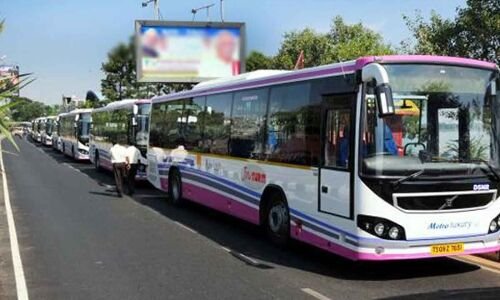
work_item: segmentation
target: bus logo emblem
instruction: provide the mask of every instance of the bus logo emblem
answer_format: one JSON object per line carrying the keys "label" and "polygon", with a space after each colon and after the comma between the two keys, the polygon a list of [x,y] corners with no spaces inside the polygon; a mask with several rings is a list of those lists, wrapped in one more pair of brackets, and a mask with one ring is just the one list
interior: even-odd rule
{"label": "bus logo emblem", "polygon": [[458,195],[455,195],[455,196],[448,198],[446,198],[445,203],[437,210],[442,210],[448,208],[452,208],[453,206],[453,204],[456,198],[458,198]]}

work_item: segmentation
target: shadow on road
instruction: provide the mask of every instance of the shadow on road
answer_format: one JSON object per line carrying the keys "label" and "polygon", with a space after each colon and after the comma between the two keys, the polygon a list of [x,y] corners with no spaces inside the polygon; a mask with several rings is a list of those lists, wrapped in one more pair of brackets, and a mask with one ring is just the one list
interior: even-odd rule
{"label": "shadow on road", "polygon": [[381,298],[379,299],[394,300],[406,300],[415,299],[438,300],[442,300],[471,299],[498,299],[500,294],[500,288],[496,287],[491,288],[476,288],[472,289],[450,290],[443,290],[427,293],[413,294],[402,296],[393,297],[387,298]]}
{"label": "shadow on road", "polygon": [[[156,190],[146,182],[139,182],[135,194],[132,199],[138,203],[155,211],[168,218],[192,229],[218,244],[231,250],[236,258],[245,261],[238,254],[262,261],[254,267],[269,269],[274,264],[347,280],[357,280],[376,281],[441,276],[476,271],[479,267],[449,258],[439,258],[420,260],[392,261],[382,262],[353,262],[299,242],[293,242],[285,249],[279,248],[272,245],[265,239],[259,227],[253,225],[194,203],[186,202],[180,207],[173,206],[167,200],[166,195]],[[57,162],[69,164],[94,180],[103,187],[115,185],[111,172],[95,170],[91,164],[76,162],[51,148],[38,146]],[[114,193],[107,193],[99,191],[90,191],[89,194],[103,195],[114,197]]]}

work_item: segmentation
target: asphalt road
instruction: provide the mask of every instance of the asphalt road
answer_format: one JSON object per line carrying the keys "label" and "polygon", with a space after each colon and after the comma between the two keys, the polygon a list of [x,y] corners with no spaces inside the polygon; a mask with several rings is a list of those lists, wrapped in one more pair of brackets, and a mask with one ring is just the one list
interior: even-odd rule
{"label": "asphalt road", "polygon": [[[406,296],[424,298],[477,298],[479,294],[496,298],[500,293],[500,275],[456,260],[446,258],[397,262],[373,263],[354,263],[296,242],[285,250],[270,245],[256,227],[194,204],[188,204],[181,208],[169,205],[165,195],[142,183],[134,197],[117,198],[105,188],[112,183],[112,174],[96,172],[90,164],[76,163],[50,149],[19,140],[20,153],[3,155],[28,291],[30,299],[312,299],[322,296],[333,299],[368,299]],[[2,290],[13,286],[7,282],[14,276],[7,274],[10,258],[6,256],[5,247],[0,246],[0,299],[12,295]],[[11,145],[3,142],[4,151],[16,152]],[[4,213],[0,217],[0,231],[4,230]],[[6,240],[0,233],[0,242]]]}

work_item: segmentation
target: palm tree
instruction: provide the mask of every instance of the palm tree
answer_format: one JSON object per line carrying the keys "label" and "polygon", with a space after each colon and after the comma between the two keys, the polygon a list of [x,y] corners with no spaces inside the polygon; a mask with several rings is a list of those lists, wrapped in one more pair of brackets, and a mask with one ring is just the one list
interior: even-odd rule
{"label": "palm tree", "polygon": [[[33,80],[25,77],[30,75],[31,74],[23,74],[17,76],[20,78],[24,77],[26,78],[20,80],[16,83],[13,83],[12,76],[8,76],[0,78],[0,103],[5,103],[0,106],[0,135],[8,139],[17,150],[19,150],[17,145],[14,140],[10,131],[9,130],[9,118],[10,108],[17,104],[16,100],[19,98],[15,92],[18,91],[25,86],[33,81]],[[4,21],[0,21],[0,33],[2,32],[4,25]]]}

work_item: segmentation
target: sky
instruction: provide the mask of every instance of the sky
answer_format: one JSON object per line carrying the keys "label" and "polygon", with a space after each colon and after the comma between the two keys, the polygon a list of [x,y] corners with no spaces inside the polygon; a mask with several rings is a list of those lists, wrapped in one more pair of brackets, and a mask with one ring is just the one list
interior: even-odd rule
{"label": "sky", "polygon": [[[60,104],[62,95],[75,95],[83,99],[89,89],[100,95],[100,81],[104,77],[101,66],[111,48],[120,42],[127,42],[134,31],[134,21],[140,19],[153,19],[153,9],[151,5],[145,8],[140,5],[143,0],[0,0],[0,18],[5,20],[4,32],[0,34],[0,58],[6,56],[0,63],[19,64],[21,73],[31,72],[37,80],[21,91],[21,95],[50,104]],[[454,18],[457,6],[464,6],[465,0],[247,0],[224,0],[225,21],[246,22],[247,42],[247,51],[257,50],[269,55],[275,54],[279,48],[284,32],[310,27],[319,32],[327,32],[333,17],[340,14],[347,23],[361,22],[366,26],[382,34],[386,42],[398,46],[401,41],[409,38],[410,34],[403,20],[402,15],[414,16],[417,9],[427,18],[433,9],[443,17]],[[193,18],[190,9],[215,2],[216,8],[211,10],[211,21],[219,21],[218,0],[160,0],[160,9],[164,20],[173,21],[189,21]],[[196,16],[197,21],[204,21],[208,18],[203,11]]]}

